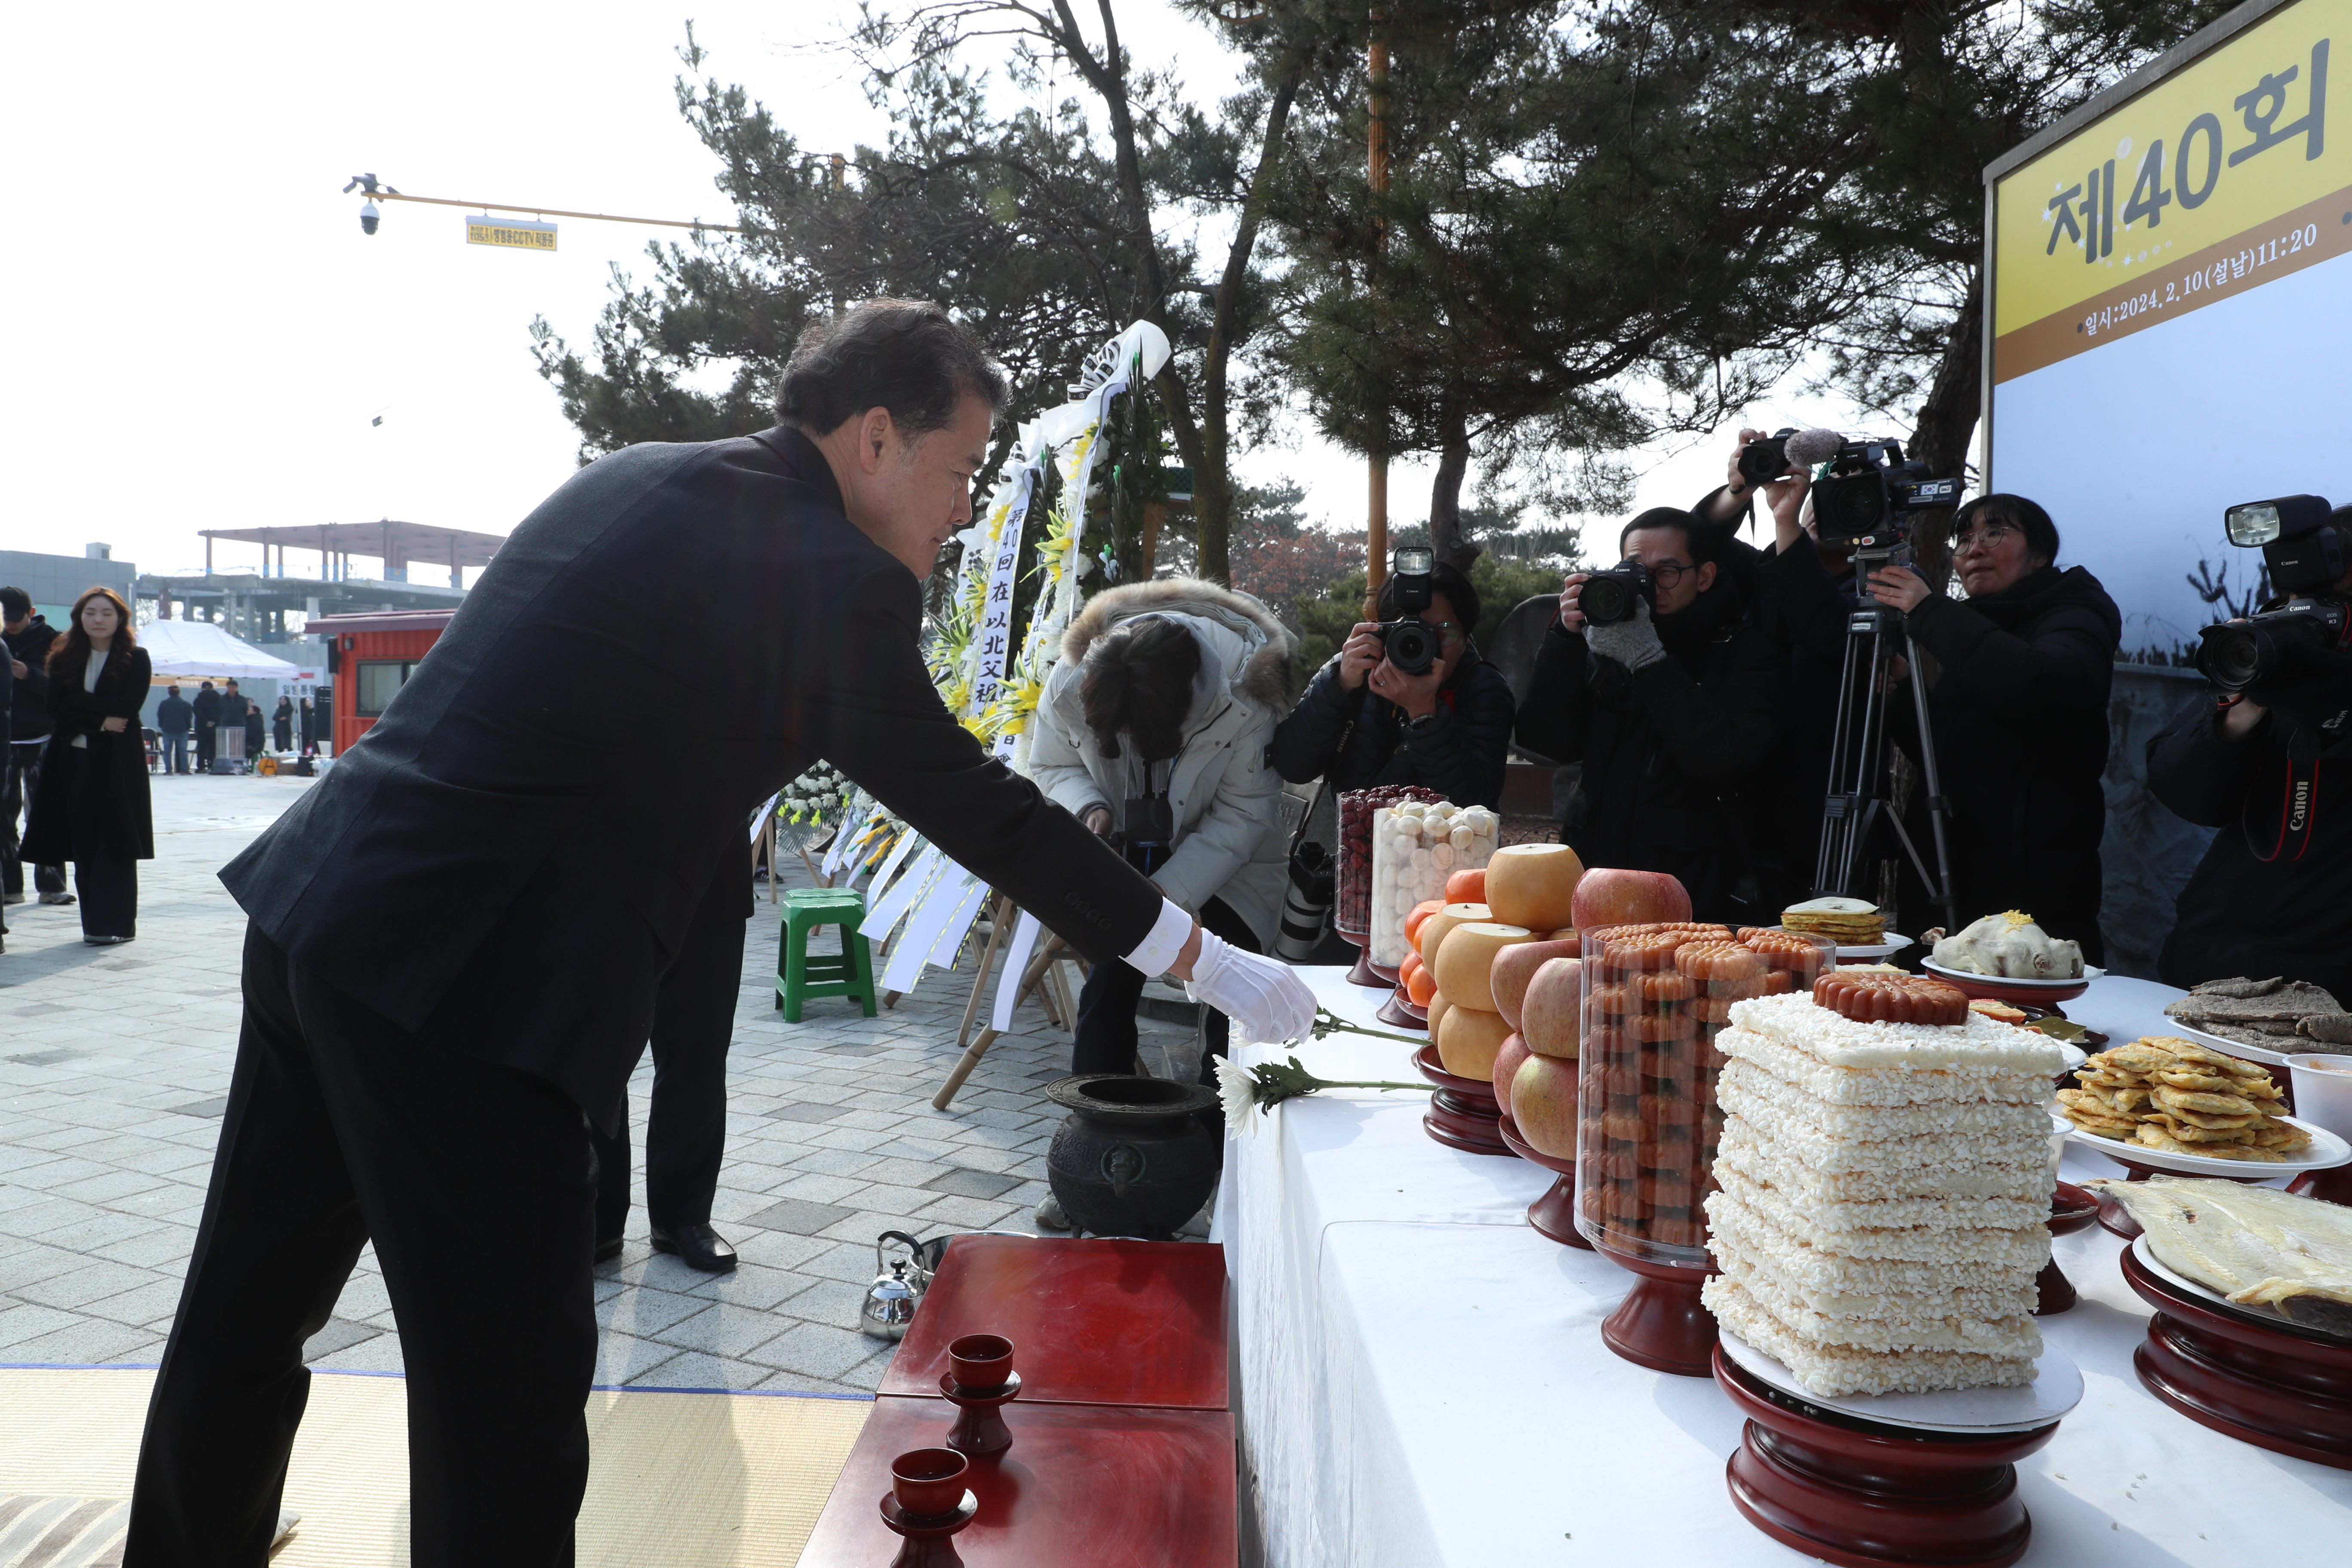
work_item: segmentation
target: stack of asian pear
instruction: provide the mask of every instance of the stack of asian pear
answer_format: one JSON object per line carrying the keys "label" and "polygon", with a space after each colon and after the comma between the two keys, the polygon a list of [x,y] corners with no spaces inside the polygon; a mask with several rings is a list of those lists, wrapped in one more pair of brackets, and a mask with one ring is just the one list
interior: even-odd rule
{"label": "stack of asian pear", "polygon": [[2049,1258],[2050,1109],[2062,1051],[2053,1040],[1972,1015],[1957,988],[1916,976],[1832,971],[1805,993],[1738,1002],[1716,1044],[1728,1058],[1717,1090],[1727,1115],[1715,1170],[1722,1190],[1707,1198],[1711,1248],[1723,1273],[1706,1283],[1703,1297],[1724,1328],[1784,1363],[1804,1386],[1823,1396],[2030,1384],[2042,1343],[2033,1319],[2036,1275]]}
{"label": "stack of asian pear", "polygon": [[1549,957],[1574,955],[1579,950],[1571,921],[1573,895],[1583,868],[1572,850],[1560,844],[1511,846],[1496,851],[1485,868],[1457,874],[1447,887],[1448,903],[1416,907],[1408,923],[1419,960],[1399,971],[1410,996],[1428,1008],[1428,1029],[1444,1069],[1462,1077],[1489,1081],[1515,1027],[1501,1012],[1494,981],[1499,958],[1515,948],[1541,949],[1523,955],[1529,967]]}

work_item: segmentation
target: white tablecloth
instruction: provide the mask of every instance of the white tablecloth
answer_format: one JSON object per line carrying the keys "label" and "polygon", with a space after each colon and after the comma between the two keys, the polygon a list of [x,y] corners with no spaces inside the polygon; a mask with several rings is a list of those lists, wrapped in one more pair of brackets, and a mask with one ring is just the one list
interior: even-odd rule
{"label": "white tablecloth", "polygon": [[[1553,1178],[1518,1159],[1463,1154],[1426,1137],[1422,1095],[1332,1092],[1287,1102],[1231,1146],[1217,1220],[1233,1278],[1243,1430],[1256,1479],[1268,1563],[1288,1568],[1492,1563],[1717,1565],[1808,1562],[1750,1527],[1729,1502],[1722,1471],[1739,1440],[1740,1417],[1713,1382],[1650,1373],[1609,1352],[1597,1329],[1632,1279],[1596,1253],[1559,1247],[1524,1224],[1524,1209]],[[2045,1336],[2083,1368],[2087,1395],[2048,1447],[2018,1467],[2034,1531],[2026,1563],[2206,1568],[2330,1560],[2352,1532],[2352,1475],[2239,1443],[2189,1421],[2146,1394],[2129,1364],[2150,1313],[2120,1277],[2116,1240],[2095,1226],[2057,1242],[2058,1258],[2084,1298],[2073,1312],[2041,1321]],[[1324,1079],[1414,1079],[1406,1045],[1340,1035],[1305,1047],[1244,1049],[1244,1062],[1294,1054]],[[2120,1040],[2162,1029],[2161,1005],[2179,994],[2147,982],[2104,979],[2066,1012]],[[1370,1024],[1380,994],[1348,986],[1337,969],[1304,971],[1334,1012]],[[2104,1158],[2068,1153],[2066,1180],[2121,1173]]]}

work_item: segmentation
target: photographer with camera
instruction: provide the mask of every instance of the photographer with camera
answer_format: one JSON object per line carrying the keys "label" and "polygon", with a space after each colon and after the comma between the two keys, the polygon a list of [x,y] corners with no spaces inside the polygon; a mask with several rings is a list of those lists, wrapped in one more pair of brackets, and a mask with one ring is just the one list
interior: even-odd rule
{"label": "photographer with camera", "polygon": [[2184,989],[2216,978],[2284,976],[2320,985],[2344,1003],[2352,1002],[2352,900],[2345,897],[2345,872],[2352,864],[2352,790],[2346,786],[2352,743],[2352,508],[2332,509],[2323,498],[2304,496],[2231,508],[2226,517],[2232,543],[2263,549],[2275,597],[2257,616],[2203,629],[2198,665],[2217,689],[2214,703],[2200,705],[2148,743],[2149,787],[2163,804],[2190,822],[2220,829],[2179,896],[2177,921],[2159,956],[2159,976]]}
{"label": "photographer with camera", "polygon": [[[1263,759],[1289,690],[1290,634],[1255,600],[1200,580],[1176,578],[1109,589],[1096,595],[1064,633],[1061,659],[1047,680],[1030,751],[1028,773],[1045,795],[1124,853],[1129,862],[1224,942],[1252,952],[1265,952],[1276,927],[1286,880],[1286,844],[1274,827],[1281,782]],[[1133,1073],[1139,1040],[1135,1016],[1146,976],[1131,965],[1097,963],[1080,994],[1071,1071]],[[1213,1085],[1213,1058],[1226,1051],[1227,1021],[1211,1010],[1200,1080]]]}
{"label": "photographer with camera", "polygon": [[[1759,429],[1742,429],[1727,466],[1727,482],[1694,507],[1694,516],[1726,531],[1720,564],[1738,576],[1752,597],[1751,616],[1784,658],[1789,684],[1785,713],[1763,782],[1748,795],[1748,829],[1767,905],[1779,910],[1814,892],[1824,789],[1831,769],[1849,616],[1858,604],[1852,540],[1820,538],[1811,505],[1813,467],[1834,458],[1845,445],[1834,431],[1783,429],[1772,437]],[[1739,519],[1749,516],[1760,498],[1773,523],[1773,543],[1759,551],[1730,532]]]}
{"label": "photographer with camera", "polygon": [[[1888,563],[1869,573],[1865,587],[1876,603],[1905,613],[1913,658],[1923,658],[1929,724],[1949,814],[1954,901],[1961,922],[2011,909],[2029,912],[2052,937],[2079,942],[2086,963],[2104,962],[2098,916],[2103,889],[2099,847],[2105,817],[2102,777],[2109,744],[2107,705],[2122,624],[2118,608],[2095,578],[2082,567],[2056,568],[2060,535],[2045,510],[2025,497],[1995,493],[1960,506],[1953,521],[1954,566],[1966,600],[1936,595],[1910,566]],[[1944,922],[1912,866],[1899,860],[1900,917],[1913,932]],[[1891,735],[1917,762],[1917,726],[1907,682],[1896,686]],[[1907,822],[1915,845],[1931,844],[1925,788],[1915,790]]]}
{"label": "photographer with camera", "polygon": [[1483,658],[1470,635],[1481,613],[1480,597],[1463,572],[1434,562],[1426,549],[1402,548],[1376,600],[1379,621],[1356,623],[1339,653],[1320,669],[1275,732],[1269,759],[1283,779],[1302,784],[1322,777],[1335,792],[1389,784],[1416,784],[1436,790],[1455,805],[1500,805],[1515,702],[1502,671]]}
{"label": "photographer with camera", "polygon": [[1768,637],[1748,620],[1746,594],[1717,559],[1723,533],[1675,509],[1653,509],[1634,518],[1622,531],[1618,568],[1569,575],[1517,719],[1517,738],[1531,751],[1584,766],[1561,823],[1560,837],[1587,865],[1671,872],[1688,890],[1696,918],[1752,921],[1766,917],[1738,797],[1763,782],[1757,776],[1772,750],[1786,687],[1781,660]]}

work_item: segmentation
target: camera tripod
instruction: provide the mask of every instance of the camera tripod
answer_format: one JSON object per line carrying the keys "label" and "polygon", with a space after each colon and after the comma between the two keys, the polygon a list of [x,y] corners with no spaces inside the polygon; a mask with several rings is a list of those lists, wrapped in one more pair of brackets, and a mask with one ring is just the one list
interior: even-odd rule
{"label": "camera tripod", "polygon": [[[1943,914],[1947,932],[1958,931],[1948,843],[1949,804],[1942,793],[1922,670],[1916,656],[1906,659],[1936,867],[1934,875],[1887,795],[1888,695],[1893,659],[1908,648],[1901,613],[1874,605],[1851,612],[1815,879],[1817,894],[1850,894],[1864,858],[1890,837],[1908,859]],[[1869,572],[1885,563],[1892,552],[1864,550],[1854,555],[1855,582],[1866,591]]]}

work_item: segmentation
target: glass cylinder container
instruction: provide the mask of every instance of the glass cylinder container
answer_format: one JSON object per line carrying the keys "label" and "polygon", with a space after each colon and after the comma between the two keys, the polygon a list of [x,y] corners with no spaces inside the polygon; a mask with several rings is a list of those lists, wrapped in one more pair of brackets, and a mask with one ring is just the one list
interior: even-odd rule
{"label": "glass cylinder container", "polygon": [[1581,1018],[1576,1224],[1596,1247],[1651,1264],[1707,1271],[1706,1195],[1717,1188],[1713,1168],[1723,1116],[1715,1089],[1725,1058],[1714,1043],[1739,999],[1811,988],[1815,977],[1835,967],[1835,942],[1829,937],[1777,929],[1675,922],[1612,927],[1583,933],[1584,989]]}
{"label": "glass cylinder container", "polygon": [[1413,909],[1422,902],[1442,899],[1448,879],[1455,871],[1486,868],[1499,842],[1499,817],[1485,806],[1455,807],[1441,799],[1435,802],[1404,802],[1380,809],[1371,819],[1373,876],[1366,952],[1374,966],[1394,970],[1412,949],[1404,931]]}
{"label": "glass cylinder container", "polygon": [[1333,918],[1335,928],[1343,938],[1360,948],[1367,946],[1373,881],[1372,816],[1380,809],[1403,800],[1443,801],[1444,795],[1422,786],[1389,785],[1340,793],[1338,804],[1338,862]]}

